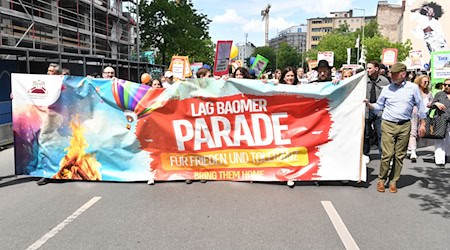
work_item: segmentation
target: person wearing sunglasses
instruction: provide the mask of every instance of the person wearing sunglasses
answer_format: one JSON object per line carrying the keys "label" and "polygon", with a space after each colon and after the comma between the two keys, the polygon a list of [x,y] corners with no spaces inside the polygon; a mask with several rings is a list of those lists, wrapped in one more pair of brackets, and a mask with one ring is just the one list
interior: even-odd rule
{"label": "person wearing sunglasses", "polygon": [[[412,162],[417,162],[417,154],[416,154],[418,134],[417,133],[419,124],[418,123],[418,111],[417,107],[414,107],[411,122],[411,131],[408,145],[408,149],[407,154]],[[433,97],[429,88],[430,78],[426,75],[421,75],[415,78],[414,83],[418,85],[423,101],[427,108],[426,109],[427,113],[431,104]]]}
{"label": "person wearing sunglasses", "polygon": [[[450,141],[450,127],[447,120],[447,131],[446,135],[444,139],[435,139],[435,164],[441,168],[445,168],[446,157],[449,153]],[[431,107],[436,107],[443,112],[444,110],[447,117],[450,117],[450,78],[447,78],[444,82],[443,87],[443,91],[436,94],[434,98]]]}

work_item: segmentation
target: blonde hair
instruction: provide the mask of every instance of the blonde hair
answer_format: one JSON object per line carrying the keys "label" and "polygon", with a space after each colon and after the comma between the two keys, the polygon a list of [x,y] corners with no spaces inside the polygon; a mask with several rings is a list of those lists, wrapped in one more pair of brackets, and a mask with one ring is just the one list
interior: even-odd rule
{"label": "blonde hair", "polygon": [[429,87],[428,87],[424,90],[422,90],[422,88],[420,86],[421,83],[424,78],[427,78],[429,81],[429,83],[431,79],[430,78],[428,75],[421,75],[417,77],[416,77],[414,81],[414,83],[418,85],[420,90],[424,92],[426,94],[428,94],[429,90]]}
{"label": "blonde hair", "polygon": [[353,76],[353,70],[351,69],[343,69],[341,74],[343,78],[346,73],[350,73],[350,76],[349,77]]}

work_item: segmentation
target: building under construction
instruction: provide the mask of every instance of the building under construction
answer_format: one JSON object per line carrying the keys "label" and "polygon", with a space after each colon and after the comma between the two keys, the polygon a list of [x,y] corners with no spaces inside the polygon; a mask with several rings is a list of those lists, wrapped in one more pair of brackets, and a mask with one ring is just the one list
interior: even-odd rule
{"label": "building under construction", "polygon": [[0,0],[0,142],[2,146],[2,125],[11,123],[11,105],[9,94],[11,90],[10,73],[23,73],[46,74],[49,63],[57,63],[63,68],[68,68],[72,75],[78,75],[82,76],[100,74],[104,66],[111,66],[116,69],[116,77],[138,82],[142,72],[151,72],[154,76],[162,74],[163,70],[161,66],[151,64],[139,60],[139,44],[137,18],[137,0],[124,1],[120,0]]}
{"label": "building under construction", "polygon": [[44,73],[49,62],[57,62],[63,67],[69,68],[73,75],[85,75],[100,71],[102,66],[107,65],[115,67],[119,78],[137,80],[139,74],[143,71],[152,71],[147,68],[153,66],[146,63],[139,63],[138,56],[139,52],[137,34],[138,30],[136,14],[136,0],[124,1],[117,0],[0,0],[0,42],[2,59],[15,60],[24,62],[22,71],[32,73]]}

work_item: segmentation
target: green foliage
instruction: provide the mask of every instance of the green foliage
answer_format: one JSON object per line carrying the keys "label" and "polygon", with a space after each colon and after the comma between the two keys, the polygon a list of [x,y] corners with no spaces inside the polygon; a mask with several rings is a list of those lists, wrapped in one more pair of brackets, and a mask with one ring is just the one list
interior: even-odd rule
{"label": "green foliage", "polygon": [[359,34],[361,38],[360,41],[365,47],[367,51],[366,56],[366,62],[374,60],[376,61],[380,61],[380,56],[384,48],[397,48],[399,52],[398,55],[398,61],[403,61],[408,57],[409,52],[412,48],[412,44],[409,40],[404,43],[396,43],[390,42],[386,37],[382,37],[378,29],[378,25],[376,21],[371,21],[364,27],[364,39],[362,39],[362,30],[358,29],[354,32],[349,32],[345,33],[345,26],[341,26],[338,31],[334,31],[322,37],[321,41],[315,50],[310,50],[305,53],[305,57],[311,60],[317,59],[317,51],[334,51],[334,64],[337,68],[346,63],[347,59],[347,48],[352,48],[351,62],[354,63],[357,61],[357,49],[354,45]]}
{"label": "green foliage", "polygon": [[380,55],[382,55],[383,49],[388,48],[398,48],[398,61],[403,61],[409,56],[409,52],[412,48],[412,44],[410,40],[404,43],[393,43],[389,41],[386,37],[378,36],[373,37],[365,39],[364,43],[367,48],[367,52],[366,57],[368,62],[373,60],[380,61]]}
{"label": "green foliage", "polygon": [[262,46],[264,47],[259,47],[255,48],[255,49],[251,56],[255,58],[257,54],[259,54],[269,60],[269,63],[265,71],[270,71],[274,72],[276,65],[275,67],[276,61],[276,53],[275,49],[267,46]]}
{"label": "green foliage", "polygon": [[304,53],[304,57],[306,62],[312,60],[316,60],[317,58],[317,54],[318,50],[316,49],[311,49],[305,52]]}
{"label": "green foliage", "polygon": [[378,27],[378,23],[374,20],[371,21],[365,25],[364,30],[364,35],[365,39],[374,37],[379,36],[381,36],[381,34],[379,31]]}
{"label": "green foliage", "polygon": [[346,23],[340,24],[338,28],[332,31],[332,33],[343,34],[348,33],[350,32],[350,28],[349,24],[345,22]]}
{"label": "green foliage", "polygon": [[347,61],[347,48],[352,48],[353,53],[352,54],[352,61],[355,62],[356,60],[356,49],[354,48],[356,39],[354,33],[344,34],[334,33],[330,33],[323,37],[317,47],[317,51],[334,51],[334,66],[339,69],[343,63],[344,65]]}
{"label": "green foliage", "polygon": [[151,1],[141,1],[139,5],[140,21],[140,33],[142,44],[144,50],[158,49],[157,63],[166,65],[170,62],[170,58],[174,55],[185,55],[196,61],[212,64],[214,57],[214,46],[209,35],[209,25],[211,21],[204,14],[198,13],[193,6],[192,1],[180,0],[176,1],[164,0],[155,0]]}
{"label": "green foliage", "polygon": [[300,62],[300,57],[296,49],[283,42],[283,43],[280,44],[280,46],[277,51],[276,63],[277,67],[278,68],[282,70],[285,68],[290,66],[295,68],[299,66]]}

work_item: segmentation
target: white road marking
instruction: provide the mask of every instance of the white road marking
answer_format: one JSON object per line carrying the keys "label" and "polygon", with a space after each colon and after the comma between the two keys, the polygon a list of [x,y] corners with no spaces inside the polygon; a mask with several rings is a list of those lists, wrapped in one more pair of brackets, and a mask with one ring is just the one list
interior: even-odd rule
{"label": "white road marking", "polygon": [[359,248],[345,225],[342,220],[338,213],[331,202],[329,201],[321,201],[322,204],[338,234],[346,249],[357,250],[359,250]]}
{"label": "white road marking", "polygon": [[52,229],[33,244],[26,249],[29,250],[34,250],[39,248],[43,245],[51,238],[54,236],[66,226],[74,220],[93,205],[99,200],[103,197],[94,197],[77,210],[71,215],[58,225]]}

